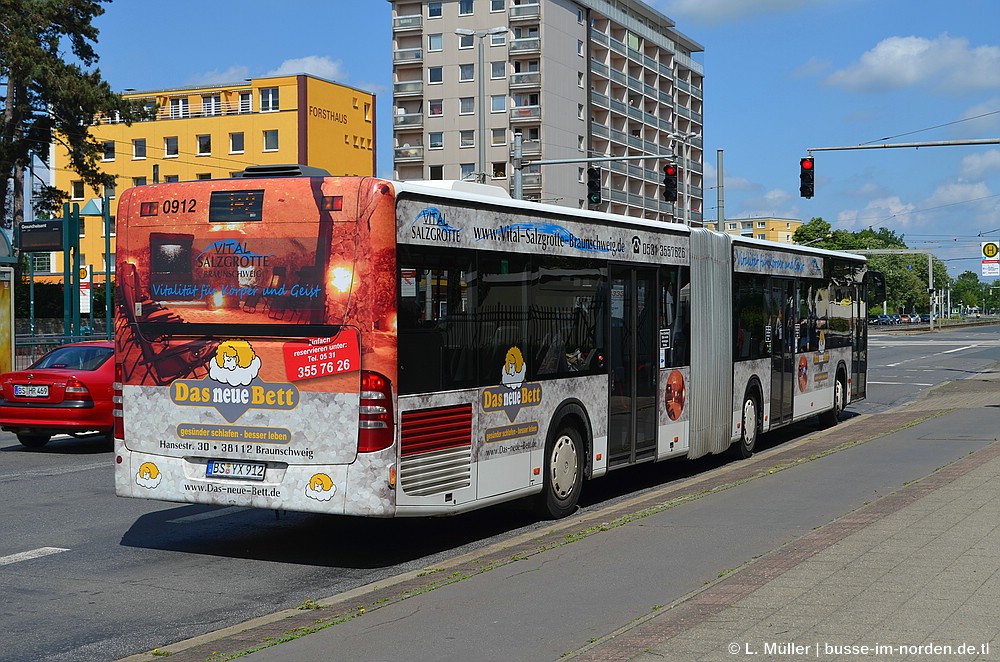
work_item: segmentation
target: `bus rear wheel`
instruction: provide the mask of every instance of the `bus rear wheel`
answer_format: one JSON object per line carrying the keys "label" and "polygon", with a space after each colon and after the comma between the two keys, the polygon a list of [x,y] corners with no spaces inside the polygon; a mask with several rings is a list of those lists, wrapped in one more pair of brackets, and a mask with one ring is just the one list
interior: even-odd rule
{"label": "bus rear wheel", "polygon": [[842,372],[838,372],[834,390],[834,400],[832,409],[820,415],[821,422],[824,426],[831,427],[837,425],[845,406],[846,389]]}
{"label": "bus rear wheel", "polygon": [[573,427],[567,426],[560,429],[558,433],[547,442],[545,450],[543,492],[538,496],[537,510],[541,516],[554,519],[565,517],[575,510],[582,486],[583,474],[584,448],[579,432]]}
{"label": "bus rear wheel", "polygon": [[752,456],[755,450],[759,429],[758,421],[759,417],[758,401],[755,394],[752,390],[748,390],[745,396],[742,410],[740,439],[734,454],[737,458],[746,459]]}

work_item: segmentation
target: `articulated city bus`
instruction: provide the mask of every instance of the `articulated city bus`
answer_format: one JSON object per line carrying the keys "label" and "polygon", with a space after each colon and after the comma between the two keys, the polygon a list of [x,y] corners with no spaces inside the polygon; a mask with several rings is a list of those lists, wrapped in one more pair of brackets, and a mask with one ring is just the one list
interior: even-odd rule
{"label": "articulated city bus", "polygon": [[834,423],[847,403],[865,397],[867,270],[862,256],[746,239],[682,226],[513,200],[499,188],[460,182],[396,182],[367,177],[339,177],[301,166],[260,166],[231,179],[162,184],[132,188],[120,197],[117,232],[116,355],[119,397],[116,413],[116,492],[124,497],[376,517],[445,515],[530,496],[545,517],[563,517],[574,510],[584,481],[637,463],[733,451],[738,457],[753,454],[760,433],[818,414]]}

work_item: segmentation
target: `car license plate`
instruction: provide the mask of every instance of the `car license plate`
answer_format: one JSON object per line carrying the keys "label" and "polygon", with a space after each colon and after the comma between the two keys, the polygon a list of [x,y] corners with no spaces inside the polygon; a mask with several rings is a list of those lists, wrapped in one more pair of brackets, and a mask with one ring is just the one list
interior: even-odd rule
{"label": "car license plate", "polygon": [[265,464],[261,463],[247,462],[237,462],[210,460],[207,466],[207,477],[218,478],[229,478],[260,481],[264,480],[265,468]]}
{"label": "car license plate", "polygon": [[47,385],[14,385],[14,395],[22,397],[48,397],[49,393],[49,389]]}

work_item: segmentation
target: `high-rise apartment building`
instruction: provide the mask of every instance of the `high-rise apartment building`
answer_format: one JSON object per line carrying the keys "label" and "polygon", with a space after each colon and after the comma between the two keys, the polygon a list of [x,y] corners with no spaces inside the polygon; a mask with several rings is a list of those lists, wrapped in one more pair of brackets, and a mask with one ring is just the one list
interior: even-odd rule
{"label": "high-rise apartment building", "polygon": [[[68,152],[58,144],[53,147],[52,185],[68,194],[71,202],[85,209],[90,201],[108,194],[113,227],[117,209],[116,191],[152,183],[228,177],[249,165],[291,163],[321,167],[336,175],[374,175],[376,166],[375,133],[375,95],[306,74],[249,79],[236,83],[145,91],[126,90],[124,97],[144,101],[153,113],[153,119],[126,125],[108,117],[90,131],[103,146],[100,169],[116,176],[116,185],[104,191],[91,190],[68,165]],[[80,244],[81,264],[93,264],[96,271],[103,271],[105,247],[103,223],[101,217],[81,217]],[[62,281],[62,252],[34,254],[35,271],[41,281]],[[112,270],[115,242],[111,236]]]}
{"label": "high-rise apartment building", "polygon": [[[703,47],[675,29],[675,23],[639,0],[392,0],[394,175],[400,179],[481,179],[513,190],[512,153],[515,133],[521,133],[523,156],[530,163],[522,169],[523,197],[574,207],[587,207],[587,162],[545,165],[530,164],[536,161],[609,157],[600,163],[603,210],[650,219],[701,224],[703,204],[703,65],[692,58]],[[679,168],[677,203],[663,198],[664,159],[625,160],[621,157],[670,154]]]}

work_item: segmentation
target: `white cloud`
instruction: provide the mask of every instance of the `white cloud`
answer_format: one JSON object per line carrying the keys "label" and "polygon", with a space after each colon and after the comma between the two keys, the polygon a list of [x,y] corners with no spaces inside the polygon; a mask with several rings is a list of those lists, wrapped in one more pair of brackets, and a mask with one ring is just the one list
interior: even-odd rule
{"label": "white cloud", "polygon": [[983,136],[994,137],[1000,130],[1000,98],[995,97],[970,107],[961,115],[961,122],[956,125],[957,133],[963,136]]}
{"label": "white cloud", "polygon": [[719,23],[738,19],[753,15],[797,9],[817,4],[815,0],[755,0],[751,2],[747,0],[667,0],[653,3],[670,18],[699,23]]}
{"label": "white cloud", "polygon": [[978,179],[990,173],[996,172],[1000,172],[1000,150],[996,149],[991,149],[982,153],[969,155],[963,158],[961,164],[961,169],[962,177],[969,179]]}
{"label": "white cloud", "polygon": [[266,76],[275,76],[306,73],[332,81],[343,83],[350,78],[343,66],[342,59],[332,60],[328,57],[324,56],[311,55],[300,58],[285,60],[275,69],[268,72]]}
{"label": "white cloud", "polygon": [[243,81],[250,78],[250,72],[248,67],[240,65],[235,65],[225,70],[211,70],[200,74],[196,74],[187,80],[187,84],[192,85],[214,85],[224,83]]}
{"label": "white cloud", "polygon": [[934,39],[912,36],[903,37],[895,36],[883,40],[848,67],[835,72],[826,79],[828,84],[851,90],[867,92],[889,90],[921,85],[929,91],[940,93],[953,93],[1000,87],[1000,47],[990,46],[971,47],[966,39],[951,37],[945,34]]}
{"label": "white cloud", "polygon": [[836,229],[843,229],[853,231],[857,231],[870,227],[876,228],[887,227],[893,229],[904,228],[913,223],[912,212],[917,208],[912,204],[904,203],[897,195],[870,200],[864,208],[844,210],[837,214],[836,223]]}

